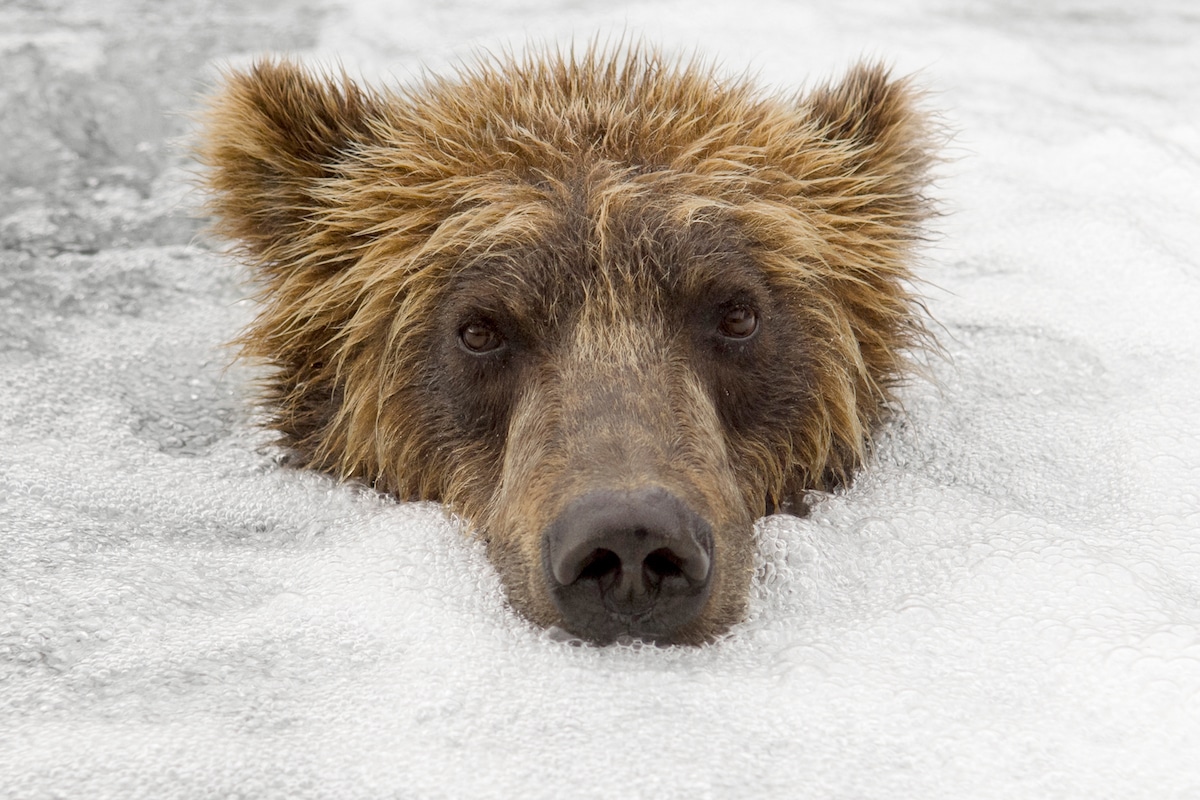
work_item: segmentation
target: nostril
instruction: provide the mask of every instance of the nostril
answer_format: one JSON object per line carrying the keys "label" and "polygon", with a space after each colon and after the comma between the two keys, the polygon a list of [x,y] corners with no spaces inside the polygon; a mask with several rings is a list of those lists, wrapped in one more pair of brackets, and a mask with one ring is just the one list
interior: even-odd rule
{"label": "nostril", "polygon": [[680,578],[689,583],[702,583],[707,581],[710,573],[711,560],[709,554],[704,548],[698,547],[688,548],[682,552],[672,547],[662,547],[649,553],[642,562],[645,569],[660,579]]}
{"label": "nostril", "polygon": [[684,573],[682,561],[677,554],[667,548],[661,548],[648,554],[643,561],[643,566],[648,572],[661,578],[681,577]]}
{"label": "nostril", "polygon": [[577,580],[585,580],[590,579],[597,580],[607,575],[621,571],[621,559],[613,551],[606,549],[596,549],[583,561]]}

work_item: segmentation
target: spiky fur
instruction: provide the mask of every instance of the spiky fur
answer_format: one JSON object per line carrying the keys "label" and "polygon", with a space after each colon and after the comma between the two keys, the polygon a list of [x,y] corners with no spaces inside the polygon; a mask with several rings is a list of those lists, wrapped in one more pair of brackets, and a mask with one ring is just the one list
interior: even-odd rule
{"label": "spiky fur", "polygon": [[[541,442],[562,432],[527,416],[540,411],[522,398],[541,396],[552,417],[566,401],[536,375],[552,373],[557,381],[577,365],[580,352],[614,361],[659,346],[628,323],[628,310],[647,297],[659,298],[639,320],[662,317],[665,293],[702,297],[675,260],[711,263],[704,280],[718,283],[722,263],[752,264],[775,316],[772,350],[779,363],[744,360],[756,378],[730,372],[702,380],[703,365],[677,381],[681,393],[718,395],[713,386],[724,374],[742,405],[686,400],[696,419],[662,423],[667,435],[720,441],[693,479],[717,485],[699,501],[731,528],[746,527],[766,502],[774,507],[851,476],[884,412],[892,388],[906,374],[906,353],[928,336],[911,289],[911,250],[929,209],[923,195],[936,137],[908,81],[891,81],[880,65],[858,65],[841,81],[796,98],[759,91],[749,79],[723,79],[704,63],[671,61],[653,50],[591,48],[577,56],[555,52],[487,60],[407,89],[363,90],[344,75],[316,75],[284,60],[230,74],[210,104],[201,151],[219,233],[240,243],[242,256],[262,278],[262,313],[241,339],[243,354],[273,366],[267,397],[275,411],[273,423],[303,465],[358,479],[404,498],[439,499],[502,540],[495,548],[515,603],[535,620],[552,624],[528,564],[537,557],[530,542],[549,513],[566,501],[544,473],[570,461],[537,455]],[[491,293],[541,297],[521,324],[529,341],[577,333],[573,366],[546,354],[538,371],[488,377],[493,395],[477,397],[479,428],[451,400],[431,400],[431,393],[472,392],[469,378],[447,378],[441,349],[459,291],[486,270]],[[748,581],[745,555],[694,639],[706,638],[738,617]]]}

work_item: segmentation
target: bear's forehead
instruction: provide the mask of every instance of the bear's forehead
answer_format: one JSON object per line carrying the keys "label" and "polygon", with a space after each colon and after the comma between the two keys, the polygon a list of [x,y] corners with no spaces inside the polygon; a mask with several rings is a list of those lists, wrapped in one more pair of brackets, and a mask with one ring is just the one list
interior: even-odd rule
{"label": "bear's forehead", "polygon": [[[490,194],[496,204],[508,206],[505,216],[528,218],[537,224],[497,231],[494,241],[484,230],[472,244],[462,261],[464,268],[500,263],[519,270],[525,265],[534,272],[551,265],[560,270],[565,262],[576,265],[581,274],[592,273],[612,280],[621,274],[642,275],[664,285],[684,281],[706,267],[722,268],[749,258],[749,241],[733,217],[717,202],[702,202],[678,192],[670,179],[658,180],[605,166],[562,179],[550,178],[540,181],[532,194],[512,183],[513,204],[505,203],[506,177]],[[491,213],[494,209],[480,208],[480,214]]]}
{"label": "bear's forehead", "polygon": [[458,254],[448,282],[448,302],[457,309],[493,308],[515,317],[552,321],[571,314],[586,303],[594,308],[607,302],[623,309],[684,309],[741,296],[761,300],[768,292],[766,280],[756,264],[750,241],[732,219],[715,210],[689,215],[680,210],[677,197],[633,190],[623,202],[609,202],[600,208],[586,187],[561,185],[546,191],[541,201],[550,209],[541,226],[530,230],[527,237],[489,246],[479,242],[476,250]]}

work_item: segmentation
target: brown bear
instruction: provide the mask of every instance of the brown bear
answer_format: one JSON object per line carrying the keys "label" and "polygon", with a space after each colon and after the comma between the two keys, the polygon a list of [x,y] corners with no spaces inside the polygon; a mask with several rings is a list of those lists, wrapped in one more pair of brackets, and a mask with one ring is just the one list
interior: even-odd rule
{"label": "brown bear", "polygon": [[516,608],[534,622],[594,642],[703,643],[724,632],[744,614],[753,570],[753,521],[765,512],[800,507],[806,491],[833,487],[851,476],[927,328],[910,284],[911,252],[929,208],[923,195],[937,137],[911,84],[874,65],[856,65],[842,81],[796,96],[763,92],[747,79],[725,79],[701,62],[674,60],[637,45],[490,58],[406,89],[374,90],[277,59],[229,75],[209,106],[200,151],[219,233],[236,241],[262,282],[262,312],[240,341],[245,355],[271,365],[267,394],[277,431],[300,463],[404,498],[441,500],[478,530]]}

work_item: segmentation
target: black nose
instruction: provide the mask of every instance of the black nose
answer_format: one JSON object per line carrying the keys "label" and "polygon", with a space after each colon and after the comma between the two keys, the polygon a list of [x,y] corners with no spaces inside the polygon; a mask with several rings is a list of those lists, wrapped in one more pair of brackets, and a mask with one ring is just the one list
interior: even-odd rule
{"label": "black nose", "polygon": [[671,642],[673,635],[698,615],[708,597],[712,574],[713,542],[711,527],[674,495],[659,487],[633,491],[595,490],[576,499],[548,526],[543,541],[543,561],[551,595],[570,632],[603,644],[625,635],[658,642]]}

